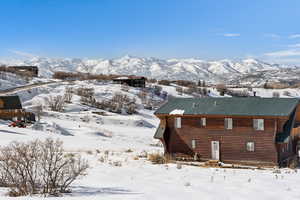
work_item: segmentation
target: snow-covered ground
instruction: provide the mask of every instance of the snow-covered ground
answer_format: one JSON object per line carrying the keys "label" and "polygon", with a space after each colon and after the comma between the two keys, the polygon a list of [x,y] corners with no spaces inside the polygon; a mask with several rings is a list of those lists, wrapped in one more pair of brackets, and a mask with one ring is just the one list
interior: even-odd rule
{"label": "snow-covered ground", "polygon": [[[131,88],[127,91],[122,90],[121,86],[109,83],[89,81],[83,81],[70,84],[60,83],[24,91],[18,93],[22,100],[24,107],[30,110],[36,105],[45,105],[45,99],[51,95],[63,94],[66,87],[78,88],[83,87],[94,87],[97,100],[110,99],[115,92],[121,92],[137,99],[139,106],[139,112],[133,115],[117,114],[85,106],[80,103],[79,96],[74,95],[72,103],[66,105],[64,112],[53,112],[45,108],[40,123],[27,128],[16,128],[8,127],[6,121],[0,121],[0,146],[5,145],[15,140],[20,141],[30,141],[36,139],[44,139],[48,137],[57,138],[63,141],[66,151],[78,153],[89,160],[90,167],[87,175],[76,181],[72,186],[73,193],[67,194],[62,197],[49,197],[49,199],[60,200],[81,200],[90,199],[105,200],[110,199],[127,200],[153,200],[210,199],[214,200],[267,199],[300,199],[300,171],[288,169],[280,169],[280,173],[275,173],[274,169],[258,170],[234,169],[222,169],[184,166],[179,170],[175,164],[154,165],[145,158],[146,153],[163,152],[163,147],[152,137],[160,121],[153,115],[153,111],[141,108],[141,101],[138,96],[139,89]],[[162,86],[164,91],[173,96],[180,96],[174,86]],[[273,95],[273,90],[254,89],[258,95],[269,96]],[[5,196],[8,188],[0,188],[0,199],[16,199]],[[300,90],[296,89],[288,89],[292,96],[300,96]],[[33,200],[42,198],[38,196],[31,197],[17,197],[21,200]],[[215,89],[211,88],[211,96],[219,96]],[[279,91],[283,96],[284,90]]]}

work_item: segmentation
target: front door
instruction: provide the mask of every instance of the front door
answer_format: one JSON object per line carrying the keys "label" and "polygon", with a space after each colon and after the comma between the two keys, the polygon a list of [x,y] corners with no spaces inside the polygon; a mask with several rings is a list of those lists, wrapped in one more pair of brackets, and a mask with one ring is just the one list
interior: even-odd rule
{"label": "front door", "polygon": [[211,145],[212,159],[215,160],[219,160],[219,154],[220,156],[219,147],[219,141],[213,141],[212,140]]}

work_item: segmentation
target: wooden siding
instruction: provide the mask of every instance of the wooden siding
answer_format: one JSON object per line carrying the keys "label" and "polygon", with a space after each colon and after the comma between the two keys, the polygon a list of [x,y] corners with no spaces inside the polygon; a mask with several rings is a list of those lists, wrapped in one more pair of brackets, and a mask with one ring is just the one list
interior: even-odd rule
{"label": "wooden siding", "polygon": [[[206,160],[211,159],[211,141],[220,141],[220,160],[224,162],[228,161],[231,162],[239,161],[246,162],[255,162],[268,163],[277,165],[278,159],[277,148],[275,144],[275,136],[277,131],[282,129],[283,125],[286,121],[286,119],[279,120],[275,119],[264,118],[264,131],[258,131],[253,129],[253,118],[233,118],[233,130],[225,130],[224,125],[224,118],[206,118],[206,127],[201,127],[200,117],[182,117],[182,128],[178,129],[174,127],[174,117],[170,115],[167,119],[167,128],[164,137],[167,153],[174,154],[186,154],[192,156],[196,153],[199,155],[201,159]],[[255,142],[255,152],[248,152],[246,149],[246,142]],[[192,150],[192,140],[196,140],[196,148]],[[261,119],[263,117],[257,117]]]}
{"label": "wooden siding", "polygon": [[296,111],[295,121],[296,123],[300,123],[300,105],[298,105]]}

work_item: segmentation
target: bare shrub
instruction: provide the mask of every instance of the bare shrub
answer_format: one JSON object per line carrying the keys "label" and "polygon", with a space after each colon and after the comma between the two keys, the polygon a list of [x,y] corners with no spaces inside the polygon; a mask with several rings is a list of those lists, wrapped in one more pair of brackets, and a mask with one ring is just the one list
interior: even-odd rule
{"label": "bare shrub", "polygon": [[216,87],[217,90],[221,96],[224,96],[228,89],[227,88],[225,84],[218,84]]}
{"label": "bare shrub", "polygon": [[268,81],[264,84],[264,88],[267,89],[282,89],[287,88],[290,86],[286,83],[274,82],[268,82]]}
{"label": "bare shrub", "polygon": [[177,80],[176,83],[177,85],[185,87],[196,86],[196,83],[192,81],[182,80]]}
{"label": "bare shrub", "polygon": [[80,96],[80,102],[83,104],[91,106],[95,106],[96,104],[95,93],[94,88],[78,88],[77,91],[77,95]]}
{"label": "bare shrub", "polygon": [[13,142],[7,146],[0,149],[0,167],[1,181],[2,185],[7,185],[10,189],[9,195],[16,196],[35,194],[40,194],[59,195],[60,193],[69,192],[69,186],[80,176],[85,175],[85,172],[88,167],[88,163],[79,157],[77,157],[73,154],[65,154],[61,141],[48,138],[44,141],[37,140],[27,143]]}
{"label": "bare shrub", "polygon": [[147,82],[150,83],[156,83],[158,81],[155,79],[147,79]]}
{"label": "bare shrub", "polygon": [[141,90],[138,94],[138,96],[141,100],[143,104],[146,104],[147,99],[148,95],[146,91]]}
{"label": "bare shrub", "polygon": [[36,114],[38,122],[40,122],[41,117],[43,113],[43,105],[39,103],[35,103],[38,105],[36,105],[32,108],[34,113]]}
{"label": "bare shrub", "polygon": [[65,90],[64,97],[66,103],[71,103],[72,102],[73,94],[73,89],[71,87],[67,87]]}
{"label": "bare shrub", "polygon": [[227,89],[226,94],[227,94],[234,97],[246,97],[250,96],[247,90],[235,90]]}
{"label": "bare shrub", "polygon": [[285,91],[284,90],[283,95],[287,96],[291,96],[291,93],[289,91]]}
{"label": "bare shrub", "polygon": [[162,80],[158,81],[159,86],[160,85],[164,85],[169,86],[171,82],[172,81],[166,80]]}
{"label": "bare shrub", "polygon": [[182,164],[181,163],[177,163],[176,168],[178,169],[182,169]]}
{"label": "bare shrub", "polygon": [[98,102],[96,102],[96,107],[100,109],[104,109],[115,113],[123,113],[132,114],[137,113],[137,108],[136,99],[134,98],[130,98],[128,95],[120,93],[115,93],[112,99],[104,101]]}
{"label": "bare shrub", "polygon": [[154,88],[154,94],[158,96],[160,96],[162,91],[162,87],[157,85],[155,85]]}
{"label": "bare shrub", "polygon": [[67,72],[57,71],[59,72],[55,72],[52,77],[56,79],[67,80],[97,80],[101,81],[106,80],[111,80],[116,77],[118,77],[117,75],[113,75],[95,74],[86,73],[74,72],[76,73],[71,72]]}
{"label": "bare shrub", "polygon": [[148,160],[152,162],[154,164],[162,164],[166,163],[166,159],[165,159],[164,155],[157,153],[151,153],[153,154],[148,154]]}
{"label": "bare shrub", "polygon": [[187,94],[191,95],[195,93],[199,94],[200,92],[200,95],[202,91],[195,86],[193,85],[189,85],[187,89],[183,90],[184,93]]}
{"label": "bare shrub", "polygon": [[46,103],[50,109],[51,111],[55,111],[59,112],[63,111],[63,109],[65,105],[65,100],[63,96],[59,95],[57,96],[50,96],[50,97],[46,99]]}
{"label": "bare shrub", "polygon": [[272,95],[274,98],[279,98],[280,97],[280,93],[278,92],[273,92]]}
{"label": "bare shrub", "polygon": [[208,91],[206,87],[204,87],[203,89],[202,87],[202,91],[201,94],[205,96],[209,95],[208,94]]}
{"label": "bare shrub", "polygon": [[176,87],[176,92],[177,90],[178,95],[182,95],[183,93],[183,88],[181,87]]}
{"label": "bare shrub", "polygon": [[133,150],[129,148],[130,149],[125,150],[126,153],[132,153],[133,151]]}

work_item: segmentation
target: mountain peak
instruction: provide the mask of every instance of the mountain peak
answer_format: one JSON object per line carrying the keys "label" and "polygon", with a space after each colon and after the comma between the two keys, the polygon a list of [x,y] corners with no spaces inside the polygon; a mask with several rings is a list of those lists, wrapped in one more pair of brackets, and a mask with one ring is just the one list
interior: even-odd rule
{"label": "mountain peak", "polygon": [[238,61],[234,61],[227,59],[216,61],[206,61],[194,58],[182,59],[173,59],[141,58],[130,55],[126,55],[120,58],[112,59],[65,59],[63,58],[59,59],[39,57],[27,60],[17,64],[36,65],[39,67],[42,76],[51,76],[56,71],[68,71],[73,72],[75,71],[99,74],[119,74],[124,75],[131,74],[149,77],[149,78],[179,80],[177,79],[185,80],[192,80],[196,81],[201,80],[213,81],[233,77],[239,76],[242,74],[247,74],[262,71],[278,69],[280,65],[274,65],[263,62],[256,59],[250,58]]}

